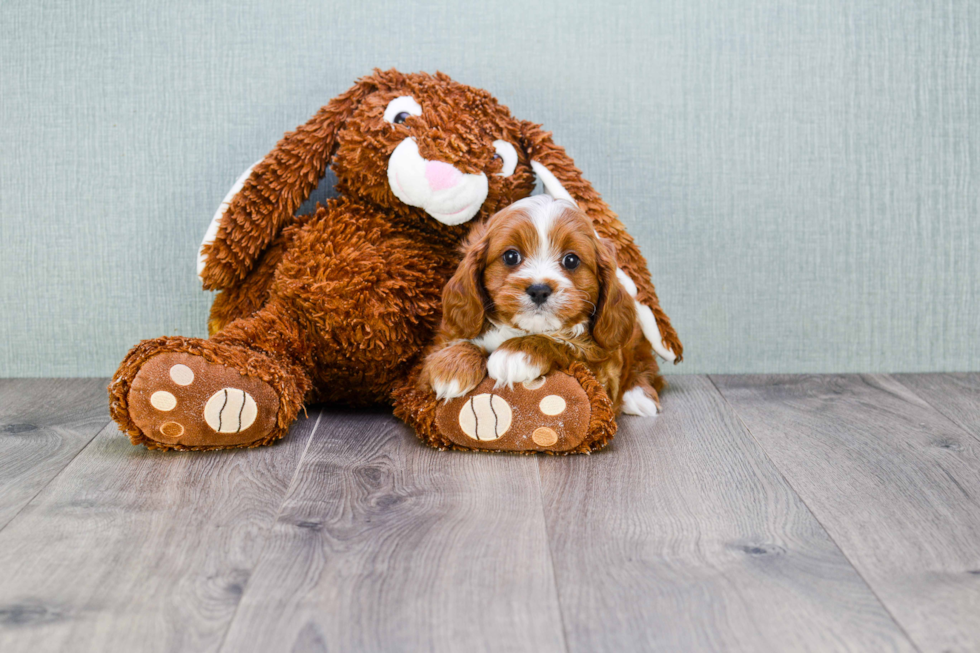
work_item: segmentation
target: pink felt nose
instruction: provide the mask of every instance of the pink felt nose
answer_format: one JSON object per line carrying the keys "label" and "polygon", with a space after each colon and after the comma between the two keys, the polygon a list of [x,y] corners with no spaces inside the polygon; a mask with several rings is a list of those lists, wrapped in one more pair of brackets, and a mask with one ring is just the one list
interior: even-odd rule
{"label": "pink felt nose", "polygon": [[437,191],[455,186],[459,181],[462,175],[456,168],[449,164],[438,161],[426,161],[425,175],[430,187],[433,191]]}

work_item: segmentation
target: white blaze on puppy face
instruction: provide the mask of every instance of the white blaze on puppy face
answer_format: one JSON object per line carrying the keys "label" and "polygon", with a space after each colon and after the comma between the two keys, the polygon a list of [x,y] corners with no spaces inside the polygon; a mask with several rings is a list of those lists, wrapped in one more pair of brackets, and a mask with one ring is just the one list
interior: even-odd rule
{"label": "white blaze on puppy face", "polygon": [[536,250],[526,261],[519,276],[526,278],[534,283],[550,283],[556,290],[560,287],[571,287],[571,283],[564,273],[559,263],[561,253],[554,242],[551,235],[556,219],[561,213],[564,208],[560,202],[549,202],[545,204],[538,202],[529,204],[529,215],[534,225],[537,237]]}
{"label": "white blaze on puppy face", "polygon": [[552,237],[552,230],[558,217],[570,206],[566,203],[552,200],[546,196],[536,196],[515,202],[513,207],[523,209],[535,230],[534,250],[527,253],[518,270],[512,275],[515,281],[529,285],[546,284],[553,292],[542,305],[536,305],[529,295],[523,295],[521,310],[513,318],[514,324],[519,328],[530,333],[543,333],[556,331],[565,326],[558,313],[567,303],[567,292],[574,287],[559,263],[562,254]]}

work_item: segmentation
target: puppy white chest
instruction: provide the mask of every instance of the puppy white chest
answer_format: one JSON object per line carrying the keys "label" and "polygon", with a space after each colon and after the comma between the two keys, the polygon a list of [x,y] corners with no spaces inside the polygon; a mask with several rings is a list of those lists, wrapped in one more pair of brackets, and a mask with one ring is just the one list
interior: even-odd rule
{"label": "puppy white chest", "polygon": [[477,338],[470,340],[471,343],[484,350],[489,354],[494,352],[504,342],[510,339],[527,335],[527,332],[511,327],[494,325],[491,329]]}

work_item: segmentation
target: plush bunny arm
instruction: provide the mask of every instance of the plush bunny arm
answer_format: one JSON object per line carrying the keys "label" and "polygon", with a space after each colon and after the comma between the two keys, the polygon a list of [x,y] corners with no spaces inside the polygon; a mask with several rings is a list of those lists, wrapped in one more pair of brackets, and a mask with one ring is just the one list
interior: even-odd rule
{"label": "plush bunny arm", "polygon": [[635,242],[617,216],[588,182],[562,147],[554,142],[550,133],[543,130],[540,125],[526,123],[524,133],[525,147],[534,168],[549,194],[557,198],[570,199],[589,214],[600,237],[611,240],[616,245],[618,266],[628,279],[619,278],[637,300],[638,317],[644,332],[658,354],[669,361],[680,362],[683,357],[683,346],[668,317],[661,307],[645,260]]}

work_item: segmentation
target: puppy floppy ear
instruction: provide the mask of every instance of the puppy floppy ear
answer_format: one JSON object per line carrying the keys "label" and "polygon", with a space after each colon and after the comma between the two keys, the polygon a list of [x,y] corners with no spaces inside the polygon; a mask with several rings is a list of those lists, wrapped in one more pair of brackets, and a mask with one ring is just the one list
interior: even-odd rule
{"label": "puppy floppy ear", "polygon": [[667,315],[661,308],[644,258],[622,223],[582,174],[562,147],[555,143],[550,132],[545,131],[539,124],[521,121],[521,142],[534,170],[548,193],[557,199],[571,200],[589,215],[598,234],[614,243],[619,266],[636,286],[637,308],[651,319],[640,319],[644,334],[661,357],[678,362],[682,361],[683,347]]}
{"label": "puppy floppy ear", "polygon": [[489,245],[484,225],[476,226],[467,241],[464,257],[453,276],[446,285],[443,292],[443,306],[442,329],[448,337],[455,339],[471,339],[479,336],[483,328],[489,298],[483,284],[483,275],[487,264],[486,258]]}
{"label": "puppy floppy ear", "polygon": [[206,289],[222,289],[233,285],[245,277],[283,226],[291,220],[295,211],[310,195],[324,175],[337,144],[337,134],[366,96],[376,88],[377,70],[374,76],[362,78],[352,88],[336,97],[323,107],[306,123],[283,137],[272,151],[245,173],[226,198],[213,219],[199,254],[198,273]]}
{"label": "puppy floppy ear", "polygon": [[633,300],[616,275],[617,266],[614,246],[607,241],[597,240],[597,273],[600,289],[592,324],[592,336],[599,345],[606,349],[617,349],[627,345],[632,335],[637,318]]}

